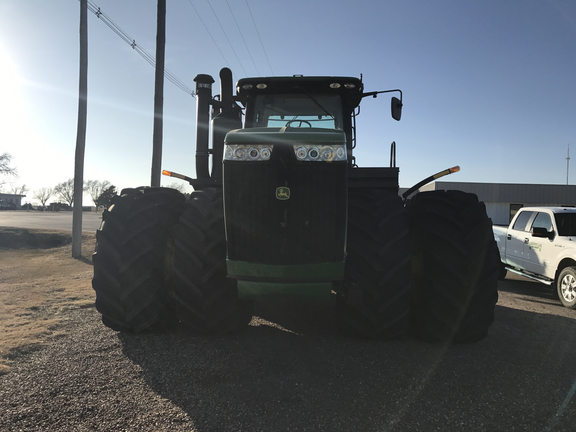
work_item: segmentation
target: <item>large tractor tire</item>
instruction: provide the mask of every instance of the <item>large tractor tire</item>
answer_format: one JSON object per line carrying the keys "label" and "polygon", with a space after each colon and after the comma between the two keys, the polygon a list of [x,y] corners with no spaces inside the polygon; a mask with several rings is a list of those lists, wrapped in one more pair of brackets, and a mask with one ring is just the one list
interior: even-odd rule
{"label": "large tractor tire", "polygon": [[413,198],[409,205],[409,217],[412,255],[412,296],[411,324],[413,332],[423,340],[461,343],[478,341],[486,337],[494,318],[494,310],[498,297],[497,289],[500,266],[500,256],[493,236],[491,220],[487,216],[484,203],[479,202],[476,195],[459,191],[433,191],[420,193]]}
{"label": "large tractor tire", "polygon": [[193,193],[185,205],[185,209],[174,229],[174,259],[171,280],[171,295],[175,301],[176,313],[182,324],[202,333],[223,334],[248,325],[252,317],[253,303],[239,299],[236,280],[227,277],[226,266],[226,249],[222,189],[208,188]]}
{"label": "large tractor tire", "polygon": [[172,226],[176,223],[184,202],[184,196],[176,190],[167,188],[145,188],[143,189],[126,189],[113,198],[111,207],[103,213],[101,226],[96,235],[96,250],[93,256],[94,274],[92,285],[96,293],[96,308],[102,315],[103,323],[114,330],[138,332],[154,327],[162,327],[168,325],[172,319],[168,309],[168,298],[165,283],[166,252]]}
{"label": "large tractor tire", "polygon": [[340,287],[337,306],[339,316],[345,326],[367,338],[389,339],[403,336],[408,331],[410,299],[410,256],[408,223],[406,211],[399,196],[393,192],[375,189],[350,190],[348,200],[348,219],[347,252],[344,283]]}

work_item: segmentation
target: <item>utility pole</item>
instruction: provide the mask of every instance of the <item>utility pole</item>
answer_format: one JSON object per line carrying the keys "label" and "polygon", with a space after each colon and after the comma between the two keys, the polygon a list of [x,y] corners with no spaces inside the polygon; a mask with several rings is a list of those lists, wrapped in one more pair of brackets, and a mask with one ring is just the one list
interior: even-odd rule
{"label": "utility pole", "polygon": [[567,156],[566,161],[567,159],[567,168],[566,183],[568,186],[569,182],[569,163],[570,159],[569,152],[569,143],[568,145],[568,149]]}
{"label": "utility pole", "polygon": [[79,80],[79,94],[78,117],[77,133],[75,157],[74,186],[74,199],[72,233],[72,258],[81,258],[82,240],[82,200],[84,188],[83,174],[86,136],[87,114],[87,80],[88,58],[87,52],[88,48],[87,15],[87,0],[80,0],[80,57]]}
{"label": "utility pole", "polygon": [[153,151],[152,158],[151,183],[151,187],[159,187],[161,179],[162,145],[163,121],[163,99],[165,59],[165,31],[166,9],[166,0],[158,0],[157,25],[156,52],[155,86],[154,103]]}

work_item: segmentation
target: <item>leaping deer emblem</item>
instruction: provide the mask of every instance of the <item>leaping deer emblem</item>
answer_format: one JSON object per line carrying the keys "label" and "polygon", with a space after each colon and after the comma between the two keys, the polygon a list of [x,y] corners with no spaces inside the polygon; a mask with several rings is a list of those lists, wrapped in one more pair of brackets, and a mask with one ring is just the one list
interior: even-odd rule
{"label": "leaping deer emblem", "polygon": [[288,200],[290,197],[290,189],[287,187],[278,187],[276,190],[276,198],[280,200]]}

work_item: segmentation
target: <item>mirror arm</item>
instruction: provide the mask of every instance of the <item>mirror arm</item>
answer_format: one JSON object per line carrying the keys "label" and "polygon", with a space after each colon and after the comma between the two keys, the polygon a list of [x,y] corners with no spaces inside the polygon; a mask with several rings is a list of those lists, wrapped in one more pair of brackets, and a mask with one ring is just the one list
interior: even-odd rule
{"label": "mirror arm", "polygon": [[371,96],[374,98],[376,98],[378,94],[394,92],[399,92],[400,96],[400,102],[402,102],[402,91],[399,89],[395,89],[393,90],[379,91],[373,92],[363,93],[361,97],[363,98],[366,97]]}

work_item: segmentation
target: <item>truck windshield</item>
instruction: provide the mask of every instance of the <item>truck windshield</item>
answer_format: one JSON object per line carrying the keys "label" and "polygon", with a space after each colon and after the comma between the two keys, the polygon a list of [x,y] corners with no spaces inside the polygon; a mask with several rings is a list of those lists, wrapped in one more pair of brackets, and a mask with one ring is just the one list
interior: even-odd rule
{"label": "truck windshield", "polygon": [[256,116],[255,123],[255,127],[309,127],[331,129],[343,129],[343,125],[341,100],[339,95],[325,95],[282,94],[278,95],[259,95],[256,97],[255,110]]}
{"label": "truck windshield", "polygon": [[576,213],[555,213],[555,218],[559,236],[576,236]]}

